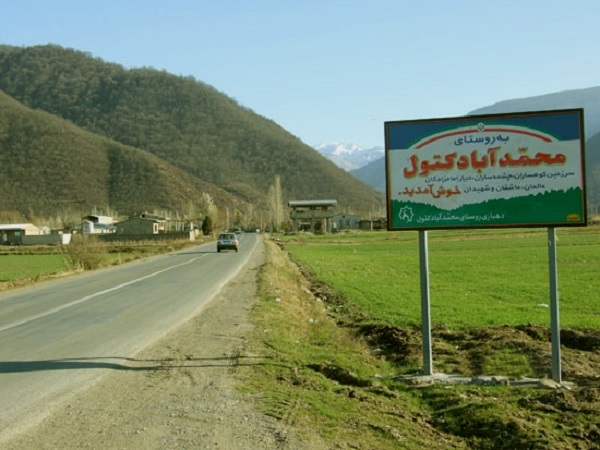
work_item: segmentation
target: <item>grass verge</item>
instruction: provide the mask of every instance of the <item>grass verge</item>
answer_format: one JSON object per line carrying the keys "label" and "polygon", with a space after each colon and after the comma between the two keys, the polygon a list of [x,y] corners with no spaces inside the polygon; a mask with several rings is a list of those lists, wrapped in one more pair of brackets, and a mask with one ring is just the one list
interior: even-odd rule
{"label": "grass verge", "polygon": [[83,240],[76,240],[69,245],[61,246],[38,246],[0,247],[0,291],[22,286],[47,279],[64,276],[79,272],[117,265],[150,256],[176,251],[192,245],[198,245],[198,242],[186,240],[163,242],[133,242],[105,243],[97,241],[93,236]]}
{"label": "grass verge", "polygon": [[[263,411],[284,424],[300,430],[309,448],[403,449],[442,448],[473,448],[477,449],[516,448],[544,449],[567,448],[592,449],[600,440],[600,399],[598,346],[587,350],[566,348],[566,360],[570,363],[588,361],[579,369],[593,371],[581,379],[586,384],[569,388],[544,389],[496,385],[410,385],[397,376],[418,368],[419,337],[417,331],[409,325],[395,326],[373,320],[347,296],[310,277],[289,259],[287,252],[273,241],[267,241],[268,257],[261,276],[260,299],[253,313],[256,331],[247,351],[264,356],[265,364],[242,376],[245,391],[256,396]],[[503,370],[516,366],[514,376],[521,376],[523,367],[537,375],[537,364],[547,370],[549,363],[548,335],[544,327],[524,325],[451,331],[446,328],[439,330],[433,350],[448,369],[467,366],[472,371]]]}

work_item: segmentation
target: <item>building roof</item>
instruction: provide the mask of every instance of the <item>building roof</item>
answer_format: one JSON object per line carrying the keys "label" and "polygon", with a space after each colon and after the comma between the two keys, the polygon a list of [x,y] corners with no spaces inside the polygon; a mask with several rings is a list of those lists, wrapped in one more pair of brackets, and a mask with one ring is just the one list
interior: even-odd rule
{"label": "building roof", "polygon": [[18,230],[34,228],[37,229],[39,228],[37,227],[31,223],[20,223],[16,224],[0,224],[0,231]]}
{"label": "building roof", "polygon": [[159,223],[163,223],[167,222],[167,220],[162,218],[154,217],[131,217],[120,222],[119,221],[117,225],[122,223],[138,221],[145,222]]}
{"label": "building roof", "polygon": [[333,199],[329,199],[327,200],[290,200],[287,205],[291,207],[306,206],[337,206],[337,200]]}
{"label": "building roof", "polygon": [[88,215],[83,218],[85,220],[92,221],[90,222],[101,224],[99,223],[107,224],[111,224],[115,222],[115,221],[112,216],[94,215]]}

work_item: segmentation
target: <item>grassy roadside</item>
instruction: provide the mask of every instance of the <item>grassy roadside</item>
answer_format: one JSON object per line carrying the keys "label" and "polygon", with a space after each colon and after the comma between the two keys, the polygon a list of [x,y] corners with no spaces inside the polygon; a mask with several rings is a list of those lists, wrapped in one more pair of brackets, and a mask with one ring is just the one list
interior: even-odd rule
{"label": "grassy roadside", "polygon": [[70,244],[66,246],[22,246],[16,247],[0,246],[0,291],[30,284],[48,279],[66,276],[74,273],[122,264],[146,257],[175,251],[193,245],[199,245],[198,241],[174,241],[166,243],[146,242],[124,243],[103,243],[89,237],[87,240]]}
{"label": "grassy roadside", "polygon": [[[576,387],[551,389],[494,385],[411,385],[397,376],[419,370],[420,337],[411,319],[395,323],[388,318],[378,320],[349,293],[342,293],[316,277],[308,269],[291,260],[284,244],[266,238],[267,260],[261,272],[260,299],[252,315],[257,329],[246,351],[264,357],[264,364],[238,373],[243,379],[243,389],[252,395],[265,413],[303,433],[308,448],[398,449],[451,448],[493,449],[502,448],[556,449],[560,448],[597,449],[600,441],[600,354],[598,348],[583,349],[580,344],[594,342],[575,330],[564,348],[564,368],[568,373],[568,379],[577,381]],[[469,375],[490,374],[544,376],[549,370],[550,349],[546,329],[539,325],[461,327],[460,322],[434,329],[434,354],[437,371],[467,370]],[[344,270],[354,271],[362,249],[376,245],[381,236],[365,234],[342,242],[338,236],[316,237],[300,246],[316,245],[326,251],[332,246],[345,252],[321,263],[324,270],[334,269],[339,277]],[[582,263],[576,269],[579,275],[598,256],[593,253],[561,251],[559,255],[571,253],[571,258]],[[137,254],[122,248],[112,253],[104,252],[103,264],[115,264]],[[436,243],[446,253],[457,254],[450,243],[455,238],[450,234]],[[598,242],[593,238],[572,241],[574,247]],[[343,262],[336,267],[332,261],[340,257]],[[389,243],[382,246],[381,252],[389,252]],[[473,241],[486,241],[485,233]],[[147,256],[154,250],[148,249],[142,252]],[[396,234],[391,239],[406,239]],[[562,237],[563,244],[572,238]],[[357,277],[347,276],[348,283]],[[372,279],[377,270],[369,272]]]}
{"label": "grassy roadside", "polygon": [[[429,260],[432,324],[458,329],[467,329],[473,327],[527,324],[546,326],[549,322],[548,240],[546,230],[535,229],[519,230],[438,231],[429,233]],[[365,314],[393,326],[420,326],[420,291],[417,232],[391,233],[382,232],[345,235],[299,236],[286,238],[285,242],[295,261],[303,265],[313,275],[350,298]],[[558,262],[561,316],[561,325],[574,328],[600,327],[600,312],[597,302],[600,298],[600,278],[596,275],[600,264],[600,227],[572,230],[559,230]]]}
{"label": "grassy roadside", "polygon": [[[261,275],[260,299],[253,313],[256,331],[247,351],[265,357],[265,364],[244,375],[244,390],[257,396],[263,412],[303,431],[310,448],[317,448],[318,439],[324,440],[327,448],[381,449],[464,448],[486,449],[507,448],[553,449],[560,448],[593,449],[600,440],[600,388],[598,384],[598,350],[564,349],[568,365],[583,361],[594,373],[585,375],[582,386],[550,389],[496,385],[410,385],[397,376],[418,369],[420,345],[418,332],[409,324],[398,326],[375,322],[355,303],[320,281],[311,278],[289,259],[287,252],[273,241],[267,240],[267,260]],[[547,337],[540,327],[479,327],[465,330],[442,329],[434,339],[434,354],[446,369],[465,367],[480,373],[500,367],[518,366],[514,376],[520,376],[523,367],[532,367],[530,375],[538,376],[548,369],[549,351]]]}

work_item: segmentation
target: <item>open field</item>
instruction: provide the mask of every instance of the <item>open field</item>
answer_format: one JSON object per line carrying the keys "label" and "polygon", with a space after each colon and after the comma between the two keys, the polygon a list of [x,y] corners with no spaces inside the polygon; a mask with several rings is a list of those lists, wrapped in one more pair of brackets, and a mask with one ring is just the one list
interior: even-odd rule
{"label": "open field", "polygon": [[[550,337],[549,282],[546,230],[450,231],[430,233],[429,242],[431,315],[434,343],[434,366],[439,370],[468,375],[549,376],[551,363],[542,357],[550,350],[545,346]],[[309,277],[324,283],[325,297],[343,298],[342,302],[330,301],[330,308],[352,318],[371,341],[388,348],[389,356],[403,363],[400,371],[413,372],[421,366],[420,328],[421,320],[417,233],[374,233],[289,238],[285,245],[295,261],[301,265]],[[600,279],[597,275],[600,264],[600,227],[564,230],[558,233],[559,295],[562,345],[576,349],[587,349],[600,347]],[[586,367],[585,359],[562,371],[576,379],[584,372],[593,374],[592,366]],[[486,345],[473,346],[480,336],[493,336]],[[532,337],[540,341],[527,347],[522,343]],[[502,343],[494,347],[490,344],[495,339]]]}
{"label": "open field", "polygon": [[64,259],[59,255],[55,254],[39,254],[35,255],[13,254],[0,254],[0,283],[9,283],[24,279],[35,279],[41,276],[45,276],[54,274],[67,270]]}
{"label": "open field", "polygon": [[0,291],[54,277],[63,276],[76,272],[121,264],[141,258],[172,251],[191,245],[198,245],[192,241],[160,243],[145,242],[129,243],[117,243],[105,244],[91,239],[84,242],[78,242],[63,246],[0,246]]}
{"label": "open field", "polygon": [[[334,448],[386,449],[459,448],[484,449],[597,449],[600,439],[600,337],[598,283],[594,272],[599,266],[598,229],[559,232],[560,286],[563,293],[568,326],[562,329],[564,385],[543,381],[551,374],[551,352],[548,308],[537,303],[548,303],[546,230],[479,232],[464,236],[456,232],[430,233],[430,259],[432,282],[434,372],[472,377],[472,384],[421,383],[418,377],[405,377],[420,372],[421,354],[417,242],[416,233],[376,233],[324,236],[293,236],[267,242],[269,258],[262,272],[261,299],[254,312],[255,338],[249,352],[263,355],[269,362],[256,368],[244,381],[246,390],[259,398],[262,410],[283,422],[305,430],[307,440],[315,431]],[[507,310],[525,303],[518,314]],[[587,295],[580,303],[568,300]],[[522,381],[541,378],[541,384]]]}
{"label": "open field", "polygon": [[[432,324],[447,327],[464,329],[481,326],[522,325],[549,325],[549,287],[547,230],[519,230],[494,231],[438,231],[429,233],[429,257]],[[417,232],[375,232],[353,234],[305,237],[301,236],[286,239],[286,245],[295,261],[305,266],[310,273],[351,299],[359,309],[373,320],[395,326],[414,326],[420,324],[420,295],[418,241]],[[600,327],[600,276],[600,227],[580,229],[558,230],[558,261],[561,322],[563,326],[579,328]]]}

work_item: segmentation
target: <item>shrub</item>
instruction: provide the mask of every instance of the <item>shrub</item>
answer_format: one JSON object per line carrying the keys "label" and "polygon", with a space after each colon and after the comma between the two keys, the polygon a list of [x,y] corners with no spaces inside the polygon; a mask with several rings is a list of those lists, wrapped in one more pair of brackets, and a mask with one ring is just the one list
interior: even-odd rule
{"label": "shrub", "polygon": [[76,235],[69,246],[63,246],[62,250],[66,265],[71,270],[94,270],[101,266],[102,259],[102,255],[106,252],[105,245],[100,243],[92,236],[87,236]]}

